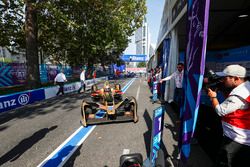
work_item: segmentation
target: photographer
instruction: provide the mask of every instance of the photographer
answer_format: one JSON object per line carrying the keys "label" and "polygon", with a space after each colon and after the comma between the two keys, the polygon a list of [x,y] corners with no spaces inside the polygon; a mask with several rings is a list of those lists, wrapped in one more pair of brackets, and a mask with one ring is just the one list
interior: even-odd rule
{"label": "photographer", "polygon": [[223,77],[223,82],[225,90],[231,90],[228,96],[220,105],[217,97],[217,93],[208,87],[208,95],[214,108],[216,112],[221,118],[224,136],[223,137],[222,145],[220,149],[216,163],[216,166],[245,166],[246,164],[250,164],[250,157],[249,159],[250,151],[250,82],[246,80],[246,69],[239,65],[229,65],[222,72],[216,73],[219,76]]}

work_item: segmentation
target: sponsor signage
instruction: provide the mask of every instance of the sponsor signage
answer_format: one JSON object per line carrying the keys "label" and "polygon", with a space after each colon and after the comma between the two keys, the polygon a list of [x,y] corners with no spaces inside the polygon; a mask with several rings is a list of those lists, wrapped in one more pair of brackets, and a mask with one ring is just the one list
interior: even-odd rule
{"label": "sponsor signage", "polygon": [[122,55],[121,58],[123,61],[128,62],[143,62],[147,61],[147,56],[145,55]]}
{"label": "sponsor signage", "polygon": [[[59,88],[58,86],[54,86],[52,87],[44,88],[33,90],[22,92],[17,93],[8,95],[0,96],[0,113],[3,112],[10,110],[30,104],[34,103],[34,102],[55,97],[57,92]],[[66,84],[64,87],[64,89],[65,93],[69,93],[78,90],[80,87],[80,82],[74,82],[76,83]],[[89,88],[95,83],[94,80],[87,80],[86,84],[88,87]],[[97,78],[96,81],[106,80],[109,78],[105,77],[100,77],[102,78]]]}
{"label": "sponsor signage", "polygon": [[153,82],[153,102],[156,102],[157,100],[157,96],[158,92],[157,87],[157,82]]}
{"label": "sponsor signage", "polygon": [[23,92],[18,93],[9,95],[7,96],[0,96],[0,113],[3,112],[13,109],[17,108],[18,107],[24,106],[28,104],[35,103],[33,102],[45,99],[44,90],[45,89],[39,89],[35,90]]}
{"label": "sponsor signage", "polygon": [[150,163],[152,167],[155,166],[156,159],[158,158],[158,152],[160,149],[160,145],[162,138],[163,125],[164,119],[164,114],[165,110],[164,106],[161,106],[157,108],[153,111],[153,118],[151,142],[150,162]]}
{"label": "sponsor signage", "polygon": [[146,72],[146,68],[126,68],[126,71],[129,72],[135,72],[136,73],[141,72],[145,73]]}
{"label": "sponsor signage", "polygon": [[[52,86],[54,87],[49,87],[44,89],[45,93],[45,99],[48,99],[56,96],[57,91],[58,93],[59,87],[60,86]],[[80,82],[74,82],[76,83],[66,84],[64,86],[64,93],[68,93],[73,92],[79,89],[80,87]]]}

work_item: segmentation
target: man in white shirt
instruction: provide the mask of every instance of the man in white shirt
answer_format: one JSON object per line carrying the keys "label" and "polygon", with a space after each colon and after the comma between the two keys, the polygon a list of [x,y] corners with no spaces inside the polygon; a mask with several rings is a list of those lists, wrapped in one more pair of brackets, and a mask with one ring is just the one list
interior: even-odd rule
{"label": "man in white shirt", "polygon": [[250,163],[250,108],[250,82],[246,80],[246,75],[247,73],[246,68],[236,64],[227,66],[222,72],[216,73],[219,76],[223,77],[224,89],[230,89],[231,91],[224,101],[220,104],[218,100],[216,91],[208,89],[208,96],[210,97],[213,108],[214,107],[215,111],[221,118],[222,123],[223,133],[224,134],[221,148],[218,155],[216,166],[228,166],[233,167],[248,166]]}
{"label": "man in white shirt", "polygon": [[61,91],[62,95],[64,95],[64,82],[68,82],[67,81],[65,74],[64,75],[63,70],[60,70],[60,73],[57,74],[54,80],[54,84],[55,84],[59,85],[59,89],[56,95],[59,95]]}
{"label": "man in white shirt", "polygon": [[182,63],[178,63],[177,66],[177,71],[176,71],[169,76],[164,78],[160,80],[160,84],[161,83],[164,81],[171,80],[169,79],[174,79],[175,81],[176,89],[175,87],[174,97],[174,101],[177,102],[179,108],[180,106],[180,105],[182,98],[182,87],[184,72],[184,64]]}
{"label": "man in white shirt", "polygon": [[81,93],[82,88],[84,92],[86,88],[85,81],[86,77],[85,79],[85,68],[83,68],[81,73],[80,76],[81,86],[78,91],[78,93]]}

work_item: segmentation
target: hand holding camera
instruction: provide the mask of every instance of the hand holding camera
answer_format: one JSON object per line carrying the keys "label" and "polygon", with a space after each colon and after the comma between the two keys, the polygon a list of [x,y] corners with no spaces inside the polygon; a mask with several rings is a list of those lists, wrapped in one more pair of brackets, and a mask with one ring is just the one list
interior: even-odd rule
{"label": "hand holding camera", "polygon": [[207,89],[208,93],[208,96],[211,98],[216,98],[217,97],[217,93],[211,89],[209,88]]}

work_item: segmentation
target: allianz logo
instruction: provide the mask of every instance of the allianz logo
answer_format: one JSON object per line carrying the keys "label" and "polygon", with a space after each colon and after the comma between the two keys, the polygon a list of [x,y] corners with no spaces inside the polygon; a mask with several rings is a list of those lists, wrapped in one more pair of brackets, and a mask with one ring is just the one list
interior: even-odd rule
{"label": "allianz logo", "polygon": [[138,60],[143,61],[144,59],[144,57],[141,57],[131,56],[130,59],[135,61],[137,60],[140,61]]}
{"label": "allianz logo", "polygon": [[29,100],[29,96],[26,94],[22,94],[16,99],[12,99],[4,101],[1,101],[0,104],[0,109],[2,109],[15,106],[17,105],[17,103],[18,101],[18,104],[23,105],[24,105],[28,104]]}

